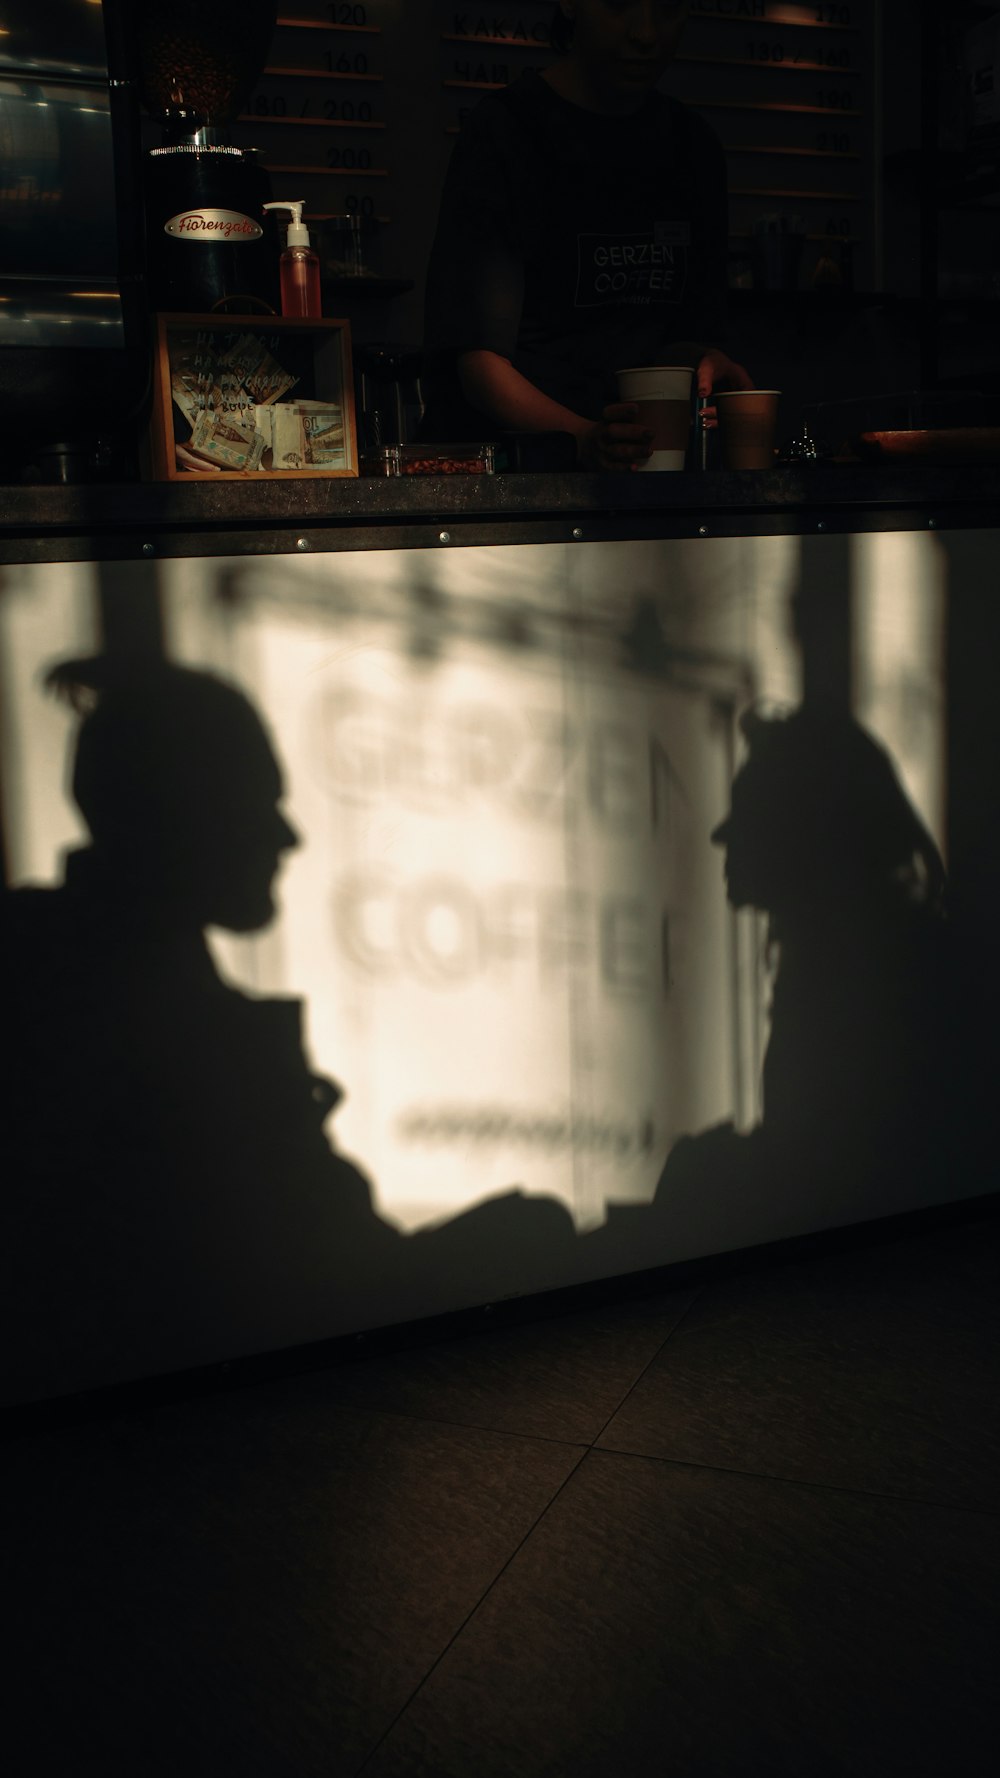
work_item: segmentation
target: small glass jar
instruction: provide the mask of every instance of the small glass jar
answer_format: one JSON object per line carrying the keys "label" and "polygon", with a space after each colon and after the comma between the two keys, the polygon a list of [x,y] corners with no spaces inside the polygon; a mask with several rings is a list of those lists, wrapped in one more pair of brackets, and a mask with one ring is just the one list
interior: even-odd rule
{"label": "small glass jar", "polygon": [[379,277],[381,269],[379,250],[379,218],[351,214],[329,216],[321,224],[315,244],[321,260],[324,273],[333,280]]}

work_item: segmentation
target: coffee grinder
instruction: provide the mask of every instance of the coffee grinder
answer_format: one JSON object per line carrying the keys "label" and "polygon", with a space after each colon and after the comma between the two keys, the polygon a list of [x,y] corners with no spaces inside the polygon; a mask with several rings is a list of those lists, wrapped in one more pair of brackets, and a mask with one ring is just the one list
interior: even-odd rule
{"label": "coffee grinder", "polygon": [[132,19],[140,95],[145,109],[163,127],[163,142],[145,155],[145,196],[149,293],[153,309],[199,312],[274,312],[278,309],[277,264],[273,243],[264,238],[262,205],[271,198],[270,183],[253,150],[238,149],[228,140],[227,127],[242,109],[265,64],[276,22],[277,0],[141,0]]}

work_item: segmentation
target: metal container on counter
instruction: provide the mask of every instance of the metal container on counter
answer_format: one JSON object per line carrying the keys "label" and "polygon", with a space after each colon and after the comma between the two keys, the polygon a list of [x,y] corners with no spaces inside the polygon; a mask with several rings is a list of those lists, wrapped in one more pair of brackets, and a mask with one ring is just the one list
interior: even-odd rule
{"label": "metal container on counter", "polygon": [[135,50],[141,99],[146,111],[163,126],[164,141],[146,156],[145,197],[150,298],[153,309],[209,312],[216,309],[277,311],[279,246],[275,232],[264,225],[263,204],[271,199],[271,186],[254,150],[241,150],[228,142],[227,127],[242,109],[265,63],[276,20],[276,0],[145,0],[137,16]]}
{"label": "metal container on counter", "polygon": [[154,310],[204,312],[229,307],[236,311],[273,313],[277,309],[279,245],[273,228],[264,228],[263,205],[270,200],[270,183],[254,155],[221,142],[202,141],[154,148],[147,156],[145,197],[148,232],[148,268],[151,306]]}

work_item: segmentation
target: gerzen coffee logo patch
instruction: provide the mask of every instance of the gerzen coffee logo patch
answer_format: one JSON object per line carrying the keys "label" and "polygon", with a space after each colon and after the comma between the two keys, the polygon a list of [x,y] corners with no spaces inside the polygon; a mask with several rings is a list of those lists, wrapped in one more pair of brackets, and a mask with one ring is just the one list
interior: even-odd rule
{"label": "gerzen coffee logo patch", "polygon": [[689,222],[657,222],[650,231],[623,234],[585,233],[578,235],[578,265],[575,307],[585,307],[624,303],[647,304],[679,303],[683,299],[688,278],[691,231]]}

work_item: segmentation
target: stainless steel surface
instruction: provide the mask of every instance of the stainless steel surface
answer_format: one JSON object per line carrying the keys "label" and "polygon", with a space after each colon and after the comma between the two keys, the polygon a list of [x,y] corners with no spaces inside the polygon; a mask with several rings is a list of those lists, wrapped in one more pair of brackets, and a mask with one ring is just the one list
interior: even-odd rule
{"label": "stainless steel surface", "polygon": [[0,290],[11,276],[116,277],[117,248],[111,120],[107,87],[84,88],[4,74],[0,79]]}
{"label": "stainless steel surface", "polygon": [[709,434],[705,419],[706,411],[711,405],[711,397],[698,397],[697,402],[696,439],[696,467],[702,471],[706,471],[708,467]]}
{"label": "stainless steel surface", "polygon": [[121,297],[114,284],[86,286],[77,282],[26,278],[5,279],[0,287],[0,347],[46,347],[105,348],[124,346],[124,328]]}
{"label": "stainless steel surface", "polygon": [[7,422],[0,446],[3,473],[7,479],[52,479],[38,470],[48,450],[61,450],[59,478],[88,474],[98,441],[115,437],[141,403],[148,374],[138,176],[138,116],[121,43],[100,0],[5,0],[0,12],[0,406]]}
{"label": "stainless steel surface", "polygon": [[107,78],[107,53],[102,5],[94,0],[4,0],[0,41],[0,72],[10,69],[45,77],[57,77],[101,82]]}

